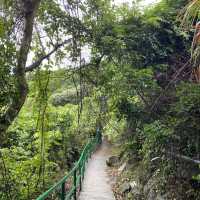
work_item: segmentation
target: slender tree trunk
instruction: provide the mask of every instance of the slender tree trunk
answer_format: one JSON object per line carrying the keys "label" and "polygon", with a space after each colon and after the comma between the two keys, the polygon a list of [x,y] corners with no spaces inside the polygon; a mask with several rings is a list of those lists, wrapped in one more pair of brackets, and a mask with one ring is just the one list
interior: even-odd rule
{"label": "slender tree trunk", "polygon": [[34,20],[36,11],[37,11],[40,1],[41,0],[22,0],[22,8],[24,16],[24,23],[23,36],[21,42],[20,48],[18,53],[17,64],[14,70],[15,86],[15,92],[16,90],[15,96],[12,100],[12,101],[7,110],[0,118],[0,140],[4,134],[17,116],[23,105],[26,99],[28,92],[28,85],[26,79],[26,74],[25,70],[27,59],[28,54],[29,52],[32,39],[33,29]]}

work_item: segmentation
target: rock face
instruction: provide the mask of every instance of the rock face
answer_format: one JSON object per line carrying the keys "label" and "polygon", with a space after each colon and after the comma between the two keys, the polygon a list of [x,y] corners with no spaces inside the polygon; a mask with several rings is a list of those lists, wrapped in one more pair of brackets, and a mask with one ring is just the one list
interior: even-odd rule
{"label": "rock face", "polygon": [[[120,189],[120,193],[125,197],[126,196],[127,198],[127,196],[134,199],[135,200],[140,200],[144,199],[149,200],[169,200],[155,191],[154,185],[155,181],[150,179],[149,179],[148,183],[147,183],[144,188],[142,185],[135,181],[130,182],[126,182],[121,185],[119,189]],[[146,194],[143,193],[145,192]]]}
{"label": "rock face", "polygon": [[121,165],[118,169],[118,174],[119,176],[122,172],[123,173],[126,168],[127,164],[125,163]]}
{"label": "rock face", "polygon": [[157,195],[156,192],[152,189],[150,189],[148,195],[147,196],[147,200],[155,200]]}
{"label": "rock face", "polygon": [[131,182],[130,183],[132,196],[134,197],[134,200],[141,200],[142,198],[142,189],[141,185],[140,185],[135,181],[133,181]]}
{"label": "rock face", "polygon": [[120,161],[118,156],[113,156],[109,157],[106,161],[107,166],[112,167],[117,166],[119,164],[119,160]]}
{"label": "rock face", "polygon": [[158,178],[156,176],[152,176],[147,182],[144,186],[143,189],[144,196],[147,197],[144,199],[149,200],[167,200],[164,196],[160,195],[156,188],[158,187],[156,187],[158,184]]}
{"label": "rock face", "polygon": [[147,182],[143,189],[143,191],[145,195],[146,196],[150,195],[151,196],[154,194],[148,194],[151,193],[153,188],[155,188],[156,183],[157,185],[157,180],[154,176],[153,178],[150,178]]}
{"label": "rock face", "polygon": [[120,186],[120,190],[122,194],[124,194],[130,192],[131,188],[131,187],[130,183],[124,183]]}
{"label": "rock face", "polygon": [[158,194],[156,198],[156,200],[167,200],[167,199],[159,194]]}

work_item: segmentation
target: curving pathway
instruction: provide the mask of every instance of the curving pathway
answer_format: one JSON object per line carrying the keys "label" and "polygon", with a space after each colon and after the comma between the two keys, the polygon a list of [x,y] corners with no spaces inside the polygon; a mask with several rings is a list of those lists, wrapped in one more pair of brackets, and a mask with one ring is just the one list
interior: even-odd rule
{"label": "curving pathway", "polygon": [[103,141],[103,143],[99,149],[94,153],[92,157],[89,161],[87,167],[86,166],[85,178],[83,182],[83,187],[79,197],[79,200],[115,200],[111,187],[111,186],[107,172],[106,160],[110,155],[110,151],[109,144],[105,141]]}

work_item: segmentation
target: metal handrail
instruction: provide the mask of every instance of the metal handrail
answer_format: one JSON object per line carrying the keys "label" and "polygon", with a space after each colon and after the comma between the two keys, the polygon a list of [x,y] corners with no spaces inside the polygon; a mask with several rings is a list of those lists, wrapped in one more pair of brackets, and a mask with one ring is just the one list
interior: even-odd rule
{"label": "metal handrail", "polygon": [[[54,185],[48,190],[39,196],[36,200],[49,200],[53,198],[53,199],[66,200],[71,200],[73,196],[73,200],[77,200],[78,191],[79,192],[80,192],[82,188],[82,182],[84,178],[85,168],[87,161],[88,163],[88,159],[92,154],[97,147],[102,141],[102,139],[101,134],[99,130],[97,130],[96,136],[89,141],[85,146],[78,161],[76,163],[71,171]],[[73,182],[72,184],[71,184],[69,189],[66,188],[67,183],[70,179],[71,177]],[[50,196],[57,192],[55,197]]]}

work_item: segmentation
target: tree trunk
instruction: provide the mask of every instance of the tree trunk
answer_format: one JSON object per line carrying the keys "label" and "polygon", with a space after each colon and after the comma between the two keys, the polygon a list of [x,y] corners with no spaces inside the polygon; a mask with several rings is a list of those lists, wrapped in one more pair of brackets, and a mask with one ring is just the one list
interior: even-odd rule
{"label": "tree trunk", "polygon": [[25,66],[26,68],[27,57],[29,52],[32,39],[33,29],[34,20],[36,11],[37,11],[40,1],[41,0],[22,0],[22,8],[24,16],[24,23],[23,36],[21,42],[20,48],[18,53],[17,64],[14,70],[15,86],[15,97],[13,98],[11,103],[6,111],[0,118],[0,140],[4,134],[15,119],[16,118],[24,103],[26,99],[28,92],[28,85],[26,79]]}

